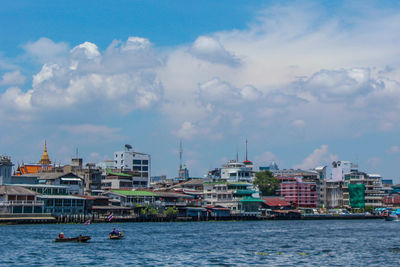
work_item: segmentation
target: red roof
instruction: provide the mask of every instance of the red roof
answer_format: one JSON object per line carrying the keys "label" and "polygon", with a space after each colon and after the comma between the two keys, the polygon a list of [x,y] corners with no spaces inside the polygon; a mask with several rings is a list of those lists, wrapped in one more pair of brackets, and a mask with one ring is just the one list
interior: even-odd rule
{"label": "red roof", "polygon": [[286,201],[280,198],[263,198],[264,202],[265,203],[269,206],[291,206],[289,205],[291,204]]}
{"label": "red roof", "polygon": [[246,160],[243,162],[243,163],[247,164],[245,163],[250,164],[248,163],[252,164],[252,162],[248,160]]}

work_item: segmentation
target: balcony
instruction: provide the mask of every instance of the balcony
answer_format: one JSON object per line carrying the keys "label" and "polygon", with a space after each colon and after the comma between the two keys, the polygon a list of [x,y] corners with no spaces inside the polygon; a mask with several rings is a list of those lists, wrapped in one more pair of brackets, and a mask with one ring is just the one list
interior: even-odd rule
{"label": "balcony", "polygon": [[8,201],[0,202],[0,206],[34,206],[40,206],[44,205],[44,202],[42,201],[37,201],[19,200],[14,200],[12,201]]}

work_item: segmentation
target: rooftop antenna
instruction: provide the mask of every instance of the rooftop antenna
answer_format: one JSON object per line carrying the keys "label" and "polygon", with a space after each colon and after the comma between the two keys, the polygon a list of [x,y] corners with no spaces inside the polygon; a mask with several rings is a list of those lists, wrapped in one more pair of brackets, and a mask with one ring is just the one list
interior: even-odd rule
{"label": "rooftop antenna", "polygon": [[246,148],[245,161],[248,161],[248,141],[246,137]]}
{"label": "rooftop antenna", "polygon": [[78,158],[78,146],[76,149],[76,158]]}
{"label": "rooftop antenna", "polygon": [[180,162],[179,168],[181,171],[182,167],[182,156],[183,152],[182,145],[182,140],[180,140],[180,148],[179,152]]}
{"label": "rooftop antenna", "polygon": [[236,153],[236,162],[239,162],[238,153],[238,148],[237,146]]}

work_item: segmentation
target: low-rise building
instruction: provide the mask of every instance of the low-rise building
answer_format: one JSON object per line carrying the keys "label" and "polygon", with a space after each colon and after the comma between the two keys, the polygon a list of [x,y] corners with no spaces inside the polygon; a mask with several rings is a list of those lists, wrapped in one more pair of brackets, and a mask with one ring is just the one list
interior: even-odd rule
{"label": "low-rise building", "polygon": [[345,174],[345,180],[343,186],[343,202],[344,206],[353,208],[376,207],[381,207],[384,194],[382,183],[382,178],[378,175],[369,175],[363,172],[355,171]]}
{"label": "low-rise building", "polygon": [[0,213],[4,214],[25,213],[43,213],[43,202],[37,198],[38,194],[33,191],[20,186],[16,186],[2,185],[0,188]]}
{"label": "low-rise building", "polygon": [[44,204],[44,213],[51,213],[53,216],[66,215],[85,214],[85,209],[86,199],[82,197],[75,196],[69,195],[39,195],[38,197]]}
{"label": "low-rise building", "polygon": [[44,173],[39,173],[38,176],[39,184],[60,185],[67,186],[70,194],[75,194],[82,195],[84,192],[84,182],[82,178],[75,174],[71,172],[67,173],[61,172],[48,172]]}
{"label": "low-rise building", "polygon": [[295,205],[298,207],[303,207],[316,208],[318,205],[318,201],[319,193],[317,190],[317,184],[314,182],[306,182],[298,181],[298,179],[290,177],[277,177],[277,179],[281,181],[280,186],[278,190],[281,197],[284,197],[286,201]]}

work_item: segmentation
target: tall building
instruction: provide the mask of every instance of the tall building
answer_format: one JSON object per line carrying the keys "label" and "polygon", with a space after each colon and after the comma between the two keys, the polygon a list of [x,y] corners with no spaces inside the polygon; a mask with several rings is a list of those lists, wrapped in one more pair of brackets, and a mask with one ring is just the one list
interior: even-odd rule
{"label": "tall building", "polygon": [[12,167],[13,165],[9,157],[4,156],[0,156],[0,185],[2,185],[4,184],[11,179]]}
{"label": "tall building", "polygon": [[335,161],[333,162],[332,163],[332,181],[344,181],[345,179],[345,175],[348,174],[353,171],[358,171],[358,166],[355,164],[353,164],[349,161]]}
{"label": "tall building", "polygon": [[133,148],[129,145],[125,145],[125,151],[120,151],[114,152],[114,168],[119,169],[123,172],[128,170],[134,178],[138,178],[138,182],[141,182],[141,180],[145,180],[148,188],[150,185],[151,161],[151,156],[148,154],[138,152],[131,150]]}
{"label": "tall building", "polygon": [[180,140],[180,161],[178,173],[178,179],[185,180],[189,179],[189,171],[185,164],[182,164],[183,149],[182,148],[182,143]]}

